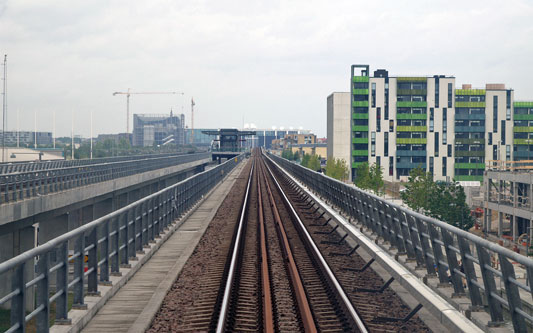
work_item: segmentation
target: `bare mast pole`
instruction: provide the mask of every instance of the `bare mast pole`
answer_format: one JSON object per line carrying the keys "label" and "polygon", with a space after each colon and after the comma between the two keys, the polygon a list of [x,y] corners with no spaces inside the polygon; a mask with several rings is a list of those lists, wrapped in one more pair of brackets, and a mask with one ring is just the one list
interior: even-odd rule
{"label": "bare mast pole", "polygon": [[2,130],[2,162],[5,162],[5,141],[7,124],[7,94],[6,96],[7,90],[7,54],[4,55],[3,72],[3,106],[2,104],[3,112],[3,116],[2,121],[3,125]]}
{"label": "bare mast pole", "polygon": [[191,136],[190,143],[193,144],[194,144],[194,108],[195,104],[193,98],[191,100]]}

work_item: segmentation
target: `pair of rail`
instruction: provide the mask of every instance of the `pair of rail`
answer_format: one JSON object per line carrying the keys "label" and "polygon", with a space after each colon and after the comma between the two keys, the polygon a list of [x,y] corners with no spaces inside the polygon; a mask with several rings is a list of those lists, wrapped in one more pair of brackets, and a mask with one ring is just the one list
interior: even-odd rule
{"label": "pair of rail", "polygon": [[[438,277],[441,286],[451,285],[455,296],[467,296],[471,302],[470,311],[488,311],[491,318],[488,326],[505,326],[504,311],[510,314],[514,330],[518,332],[524,332],[533,325],[533,317],[529,311],[533,302],[533,291],[531,284],[533,277],[533,260],[467,232],[443,222],[412,211],[382,198],[331,178],[274,155],[268,155],[292,175],[320,196],[337,207],[342,213],[358,221],[396,248],[399,255],[406,254],[407,258],[416,262],[418,266],[426,269],[427,275]],[[518,281],[515,271],[515,265],[521,265],[527,273],[527,284]],[[500,262],[498,266],[492,265],[496,261]],[[462,284],[464,279],[466,287]]]}
{"label": "pair of rail", "polygon": [[[241,155],[211,169],[200,173],[139,200],[58,237],[40,246],[23,253],[0,264],[0,278],[12,286],[6,295],[0,295],[0,307],[10,302],[10,327],[6,332],[25,332],[26,323],[35,317],[37,332],[49,332],[49,316],[51,303],[55,303],[55,323],[68,323],[68,294],[73,293],[73,308],[83,309],[87,307],[84,301],[85,295],[99,295],[99,285],[110,284],[109,275],[119,275],[121,266],[127,268],[131,261],[173,222],[191,208],[232,170],[245,156]],[[35,293],[35,309],[26,315],[27,293]],[[55,278],[55,292],[50,297],[50,286]],[[74,273],[69,274],[70,267]]]}

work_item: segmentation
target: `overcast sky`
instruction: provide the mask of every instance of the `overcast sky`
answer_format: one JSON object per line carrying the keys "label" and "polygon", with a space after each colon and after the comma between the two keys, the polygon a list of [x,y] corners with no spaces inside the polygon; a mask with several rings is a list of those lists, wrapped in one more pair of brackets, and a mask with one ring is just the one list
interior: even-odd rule
{"label": "overcast sky", "polygon": [[533,0],[481,1],[225,1],[184,1],[162,0],[138,1],[90,1],[0,0],[0,54],[8,54],[8,129],[16,129],[18,109],[21,129],[32,130],[36,111],[39,130],[52,131],[52,111],[56,111],[57,136],[70,135],[71,115],[75,112],[75,132],[87,137],[90,133],[90,111],[94,114],[94,134],[125,132],[126,97],[111,95],[116,91],[183,91],[186,95],[140,95],[131,97],[130,113],[168,113],[172,108],[180,113],[183,106],[187,125],[190,126],[190,101],[193,96],[196,103],[195,128],[241,127],[243,123],[255,123],[258,127],[289,126],[309,128],[320,136],[326,136],[326,98],[332,91],[349,91],[350,64],[370,64],[370,69],[387,68],[391,75],[424,75],[443,74],[456,76],[458,85],[466,82],[482,88],[485,83],[504,83],[515,90],[515,99],[533,99]]}

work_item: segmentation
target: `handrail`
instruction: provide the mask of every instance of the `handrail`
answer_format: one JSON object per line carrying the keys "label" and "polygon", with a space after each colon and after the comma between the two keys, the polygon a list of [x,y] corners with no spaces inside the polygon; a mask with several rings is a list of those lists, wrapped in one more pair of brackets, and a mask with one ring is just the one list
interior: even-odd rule
{"label": "handrail", "polygon": [[[533,303],[533,293],[531,288],[516,280],[513,262],[521,264],[525,267],[529,282],[533,277],[533,260],[446,223],[413,211],[353,186],[348,185],[337,180],[306,168],[275,155],[269,154],[272,159],[296,178],[341,211],[359,222],[395,247],[401,255],[405,253],[409,259],[415,260],[418,267],[425,267],[428,275],[438,277],[441,285],[452,285],[455,295],[464,295],[468,292],[472,311],[488,307],[491,319],[490,325],[500,325],[504,323],[503,308],[510,312],[515,331],[526,331],[527,327],[526,321],[533,325],[533,318],[522,310],[526,301],[519,293],[519,287],[532,297],[528,303]],[[502,283],[503,287],[497,288],[496,278]],[[463,286],[462,277],[466,282],[466,287]]]}

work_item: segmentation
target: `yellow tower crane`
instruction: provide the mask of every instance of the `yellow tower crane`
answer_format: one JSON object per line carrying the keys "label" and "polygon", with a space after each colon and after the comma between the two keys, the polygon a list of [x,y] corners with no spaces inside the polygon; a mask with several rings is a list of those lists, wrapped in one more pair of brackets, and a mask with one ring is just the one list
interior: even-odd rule
{"label": "yellow tower crane", "polygon": [[129,103],[130,95],[139,94],[179,94],[183,96],[185,94],[182,92],[173,92],[175,91],[167,92],[131,92],[129,87],[127,92],[115,92],[114,91],[113,96],[120,95],[126,95],[127,101],[127,105],[126,126],[126,133],[130,133],[129,126],[129,119],[130,115],[129,110]]}

